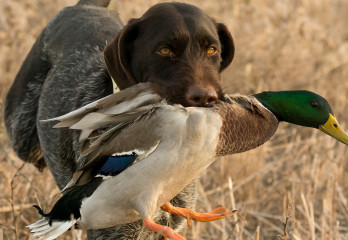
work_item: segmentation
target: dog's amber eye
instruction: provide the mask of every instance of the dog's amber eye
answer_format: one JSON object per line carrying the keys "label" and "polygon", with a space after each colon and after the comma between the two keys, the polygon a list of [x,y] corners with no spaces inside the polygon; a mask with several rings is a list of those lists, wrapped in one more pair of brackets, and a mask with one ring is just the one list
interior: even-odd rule
{"label": "dog's amber eye", "polygon": [[165,47],[164,47],[160,49],[159,52],[161,54],[165,56],[169,55],[171,52],[171,50],[169,48]]}
{"label": "dog's amber eye", "polygon": [[210,46],[207,50],[207,54],[210,55],[214,54],[217,50],[216,49],[214,46]]}

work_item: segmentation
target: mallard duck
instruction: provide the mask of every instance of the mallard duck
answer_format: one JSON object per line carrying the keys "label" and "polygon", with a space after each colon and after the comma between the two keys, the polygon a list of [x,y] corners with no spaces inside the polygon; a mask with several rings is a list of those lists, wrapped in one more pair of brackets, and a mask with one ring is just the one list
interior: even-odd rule
{"label": "mallard duck", "polygon": [[104,98],[63,116],[48,121],[60,121],[54,127],[68,127],[81,130],[80,140],[84,142],[81,149],[81,156],[84,160],[84,165],[76,171],[71,181],[64,189],[65,194],[57,201],[50,213],[46,214],[36,205],[43,218],[37,222],[28,226],[34,234],[42,239],[53,239],[67,230],[75,223],[80,227],[86,229],[99,229],[132,222],[141,219],[146,227],[161,234],[166,238],[180,240],[185,239],[170,228],[155,223],[151,218],[156,209],[160,209],[186,218],[189,225],[191,219],[199,221],[212,221],[233,215],[235,211],[228,212],[223,206],[208,213],[197,213],[191,210],[172,206],[168,202],[188,184],[205,170],[217,157],[246,151],[257,147],[269,140],[276,130],[280,121],[316,128],[348,145],[348,136],[341,129],[327,101],[317,94],[307,91],[266,92],[248,96],[237,95],[225,96],[226,101],[220,101],[210,108],[189,107],[185,108],[180,105],[170,105],[157,93],[156,86],[150,83],[143,83]]}

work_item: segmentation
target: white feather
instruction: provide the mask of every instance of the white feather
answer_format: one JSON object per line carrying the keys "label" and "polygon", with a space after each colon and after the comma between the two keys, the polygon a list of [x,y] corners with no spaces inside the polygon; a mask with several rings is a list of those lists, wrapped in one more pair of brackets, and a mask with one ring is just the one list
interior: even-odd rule
{"label": "white feather", "polygon": [[134,153],[139,156],[138,158],[142,159],[147,157],[148,156],[153,152],[155,151],[158,146],[160,142],[161,141],[157,141],[155,145],[149,149],[147,150],[143,150],[135,149],[130,151],[122,152],[113,153],[111,156],[117,156],[132,155]]}
{"label": "white feather", "polygon": [[65,223],[63,222],[54,221],[51,225],[47,224],[43,227],[38,228],[40,229],[34,228],[36,229],[30,230],[32,231],[30,232],[35,234],[32,236],[38,237],[36,236],[41,236],[49,232],[50,232],[55,229],[61,225],[61,223]]}
{"label": "white feather", "polygon": [[32,233],[41,232],[51,227],[49,224],[45,224],[45,225],[38,227],[34,228],[36,229],[31,230]]}
{"label": "white feather", "polygon": [[31,231],[31,232],[35,234],[33,236],[43,240],[50,240],[54,239],[65,232],[70,228],[77,222],[77,220],[63,221],[53,221],[51,225],[49,223],[49,219],[45,218],[43,218],[35,223],[28,226],[27,226]]}
{"label": "white feather", "polygon": [[135,149],[131,151],[124,152],[114,153],[110,155],[113,156],[119,156],[132,155],[133,153],[139,155],[141,155],[145,153],[145,151],[136,149]]}
{"label": "white feather", "polygon": [[27,226],[27,227],[31,229],[35,228],[40,227],[47,224],[47,220],[44,218],[42,219],[41,219],[36,222],[32,224]]}
{"label": "white feather", "polygon": [[52,240],[54,239],[65,232],[70,228],[72,227],[72,225],[76,223],[76,220],[73,221],[75,222],[68,221],[70,222],[65,222],[55,229],[48,233],[43,237],[40,238],[42,239],[48,240]]}
{"label": "white feather", "polygon": [[110,179],[114,176],[107,176],[98,174],[94,177],[102,177],[104,181],[105,180]]}

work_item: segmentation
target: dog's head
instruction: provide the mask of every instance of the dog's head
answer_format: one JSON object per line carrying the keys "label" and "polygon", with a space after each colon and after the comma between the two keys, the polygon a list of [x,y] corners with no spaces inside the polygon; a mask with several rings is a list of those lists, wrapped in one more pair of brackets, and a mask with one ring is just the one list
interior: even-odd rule
{"label": "dog's head", "polygon": [[131,19],[129,22],[113,41],[109,43],[104,52],[104,56],[108,71],[121,90],[140,82],[156,82],[161,92],[169,101],[187,106],[210,106],[218,99],[222,99],[223,95],[220,85],[220,72],[230,64],[234,55],[234,46],[232,37],[225,25],[216,22],[201,10],[195,6],[183,3],[162,3],[151,7],[140,19]]}

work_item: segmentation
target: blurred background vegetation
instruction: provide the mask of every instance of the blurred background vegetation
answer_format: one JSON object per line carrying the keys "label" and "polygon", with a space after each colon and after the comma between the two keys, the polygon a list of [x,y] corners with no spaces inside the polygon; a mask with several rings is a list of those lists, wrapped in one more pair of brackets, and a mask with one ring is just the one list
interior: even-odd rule
{"label": "blurred background vegetation", "polygon": [[[188,240],[229,239],[322,239],[348,239],[348,173],[347,160],[348,147],[317,131],[282,123],[276,135],[266,144],[254,150],[222,159],[214,163],[200,179],[198,211],[206,211],[222,205],[229,209],[238,209],[238,216],[210,223],[195,223],[183,233]],[[218,21],[226,24],[233,35],[236,47],[236,54],[233,63],[223,74],[223,85],[226,92],[248,94],[268,90],[304,89],[313,91],[323,96],[328,100],[343,128],[348,129],[348,98],[348,0],[221,0],[217,1],[201,0],[188,0],[187,2],[198,6]],[[2,115],[4,98],[22,62],[40,32],[50,19],[54,17],[59,10],[76,2],[67,0],[0,0],[0,239],[28,239],[32,238],[24,226],[36,221],[39,216],[31,204],[39,204],[48,210],[52,205],[53,197],[59,192],[48,170],[40,173],[30,165],[23,165],[11,149],[4,127]],[[112,0],[110,7],[118,12],[125,23],[129,18],[140,17],[150,6],[163,1],[152,0]],[[58,239],[80,239],[80,235],[73,232],[68,232]]]}

